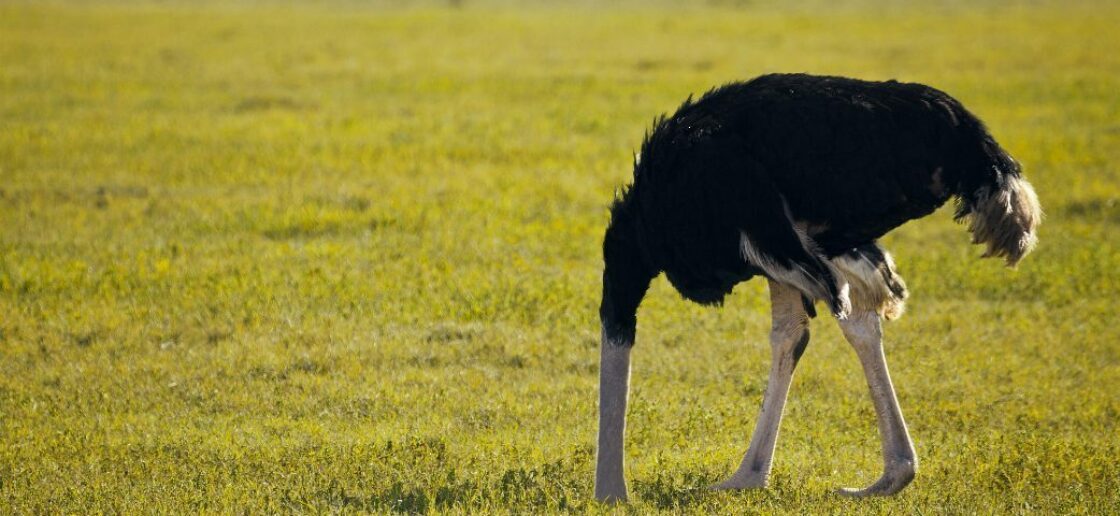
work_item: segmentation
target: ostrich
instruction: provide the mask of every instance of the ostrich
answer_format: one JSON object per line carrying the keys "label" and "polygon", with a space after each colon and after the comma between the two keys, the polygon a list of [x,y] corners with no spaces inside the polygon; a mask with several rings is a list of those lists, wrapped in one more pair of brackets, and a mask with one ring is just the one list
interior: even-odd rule
{"label": "ostrich", "polygon": [[900,317],[908,291],[889,254],[876,239],[907,221],[927,215],[955,196],[957,220],[967,220],[973,243],[986,244],[985,256],[1003,258],[1014,267],[1034,247],[1041,212],[1035,192],[1023,177],[1018,163],[996,143],[981,121],[950,96],[926,85],[795,74],[773,74],[713,89],[694,102],[690,96],[673,116],[656,120],[634,161],[634,183],[615,197],[603,245],[604,270],[600,315],[602,327],[598,443],[594,496],[602,501],[622,501],[628,498],[623,466],[623,443],[636,312],[653,278],[662,272],[683,298],[706,305],[719,305],[735,285],[758,275],[767,278],[772,306],[771,365],[762,407],[749,447],[737,471],[712,489],[764,488],[767,484],[782,414],[795,366],[809,342],[808,324],[818,300],[825,302],[860,361],[876,411],[884,464],[882,477],[865,489],[840,489],[845,496],[893,495],[912,482],[918,463],[888,372],[883,352],[881,320]]}

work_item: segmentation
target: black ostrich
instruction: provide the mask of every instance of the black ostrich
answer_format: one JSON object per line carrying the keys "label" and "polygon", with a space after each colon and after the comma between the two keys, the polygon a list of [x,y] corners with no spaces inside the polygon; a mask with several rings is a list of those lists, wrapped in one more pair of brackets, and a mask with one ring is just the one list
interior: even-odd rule
{"label": "black ostrich", "polygon": [[968,220],[973,242],[987,245],[985,256],[1003,257],[1011,267],[1033,248],[1041,213],[1037,198],[1016,162],[994,140],[980,120],[949,95],[925,85],[894,82],[869,82],[837,77],[775,74],[714,89],[695,102],[687,100],[672,117],[658,119],[635,160],[633,184],[615,200],[604,242],[599,428],[595,494],[599,500],[626,500],[627,493],[623,470],[623,437],[637,309],[652,279],[662,271],[684,298],[703,304],[719,304],[737,283],[759,275],[767,277],[772,303],[772,364],[760,416],[748,450],[738,470],[715,489],[761,488],[767,484],[780,422],[793,371],[809,340],[808,323],[817,300],[825,301],[861,361],[877,414],[884,464],[883,477],[866,489],[842,489],[850,496],[890,495],[904,488],[916,474],[917,461],[883,356],[881,320],[899,317],[908,291],[890,256],[875,240],[906,221],[928,215],[952,197],[957,199],[956,218]]}

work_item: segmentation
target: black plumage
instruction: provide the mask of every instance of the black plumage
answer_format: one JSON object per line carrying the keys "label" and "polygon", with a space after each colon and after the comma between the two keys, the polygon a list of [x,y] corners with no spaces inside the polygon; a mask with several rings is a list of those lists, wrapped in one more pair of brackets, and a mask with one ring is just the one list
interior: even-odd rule
{"label": "black plumage", "polygon": [[820,296],[839,312],[837,282],[826,260],[862,246],[874,245],[876,239],[905,222],[931,213],[953,196],[959,199],[958,217],[970,216],[977,204],[1004,187],[1008,177],[1019,177],[1019,165],[996,143],[979,120],[948,94],[924,85],[892,81],[878,82],[799,74],[774,74],[713,89],[695,101],[689,99],[670,117],[660,117],[646,137],[634,167],[634,182],[615,199],[604,243],[603,323],[632,337],[634,314],[650,280],[662,271],[683,297],[703,304],[719,304],[736,284],[766,271],[743,257],[743,237],[781,267],[799,267],[824,285],[828,295]]}

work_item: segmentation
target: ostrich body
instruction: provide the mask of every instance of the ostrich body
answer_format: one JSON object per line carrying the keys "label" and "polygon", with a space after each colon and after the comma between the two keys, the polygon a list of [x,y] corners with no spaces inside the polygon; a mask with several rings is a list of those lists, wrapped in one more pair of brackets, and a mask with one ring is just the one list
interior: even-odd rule
{"label": "ostrich body", "polygon": [[802,75],[770,75],[713,89],[696,101],[687,100],[673,116],[657,120],[634,163],[634,183],[615,200],[604,242],[600,410],[595,496],[604,501],[627,499],[623,467],[623,437],[637,309],[652,279],[663,272],[684,298],[703,304],[719,304],[737,283],[759,276],[767,278],[772,304],[772,364],[760,414],[749,448],[738,470],[716,489],[760,488],[766,486],[785,401],[796,364],[809,340],[808,324],[818,300],[825,302],[860,359],[876,411],[884,461],[884,475],[868,488],[840,490],[849,496],[890,495],[904,488],[915,476],[917,461],[883,356],[881,320],[901,316],[907,290],[889,255],[875,240],[907,221],[928,215],[951,198],[957,198],[956,218],[968,220],[974,243],[987,245],[985,256],[1002,257],[1012,266],[1033,248],[1041,214],[1035,193],[1012,158],[992,138],[982,123],[951,96],[925,85]]}

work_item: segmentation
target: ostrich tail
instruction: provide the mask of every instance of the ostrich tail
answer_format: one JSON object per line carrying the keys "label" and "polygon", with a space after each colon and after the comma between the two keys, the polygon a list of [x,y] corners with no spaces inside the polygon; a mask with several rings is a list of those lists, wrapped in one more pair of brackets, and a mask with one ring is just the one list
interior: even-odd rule
{"label": "ostrich tail", "polygon": [[1042,219],[1042,211],[1035,191],[1026,179],[1017,174],[1002,176],[1001,184],[994,188],[986,186],[977,191],[973,200],[963,201],[956,218],[967,221],[973,244],[985,244],[987,248],[982,257],[1003,257],[1009,267],[1013,267],[1037,245],[1037,229]]}

